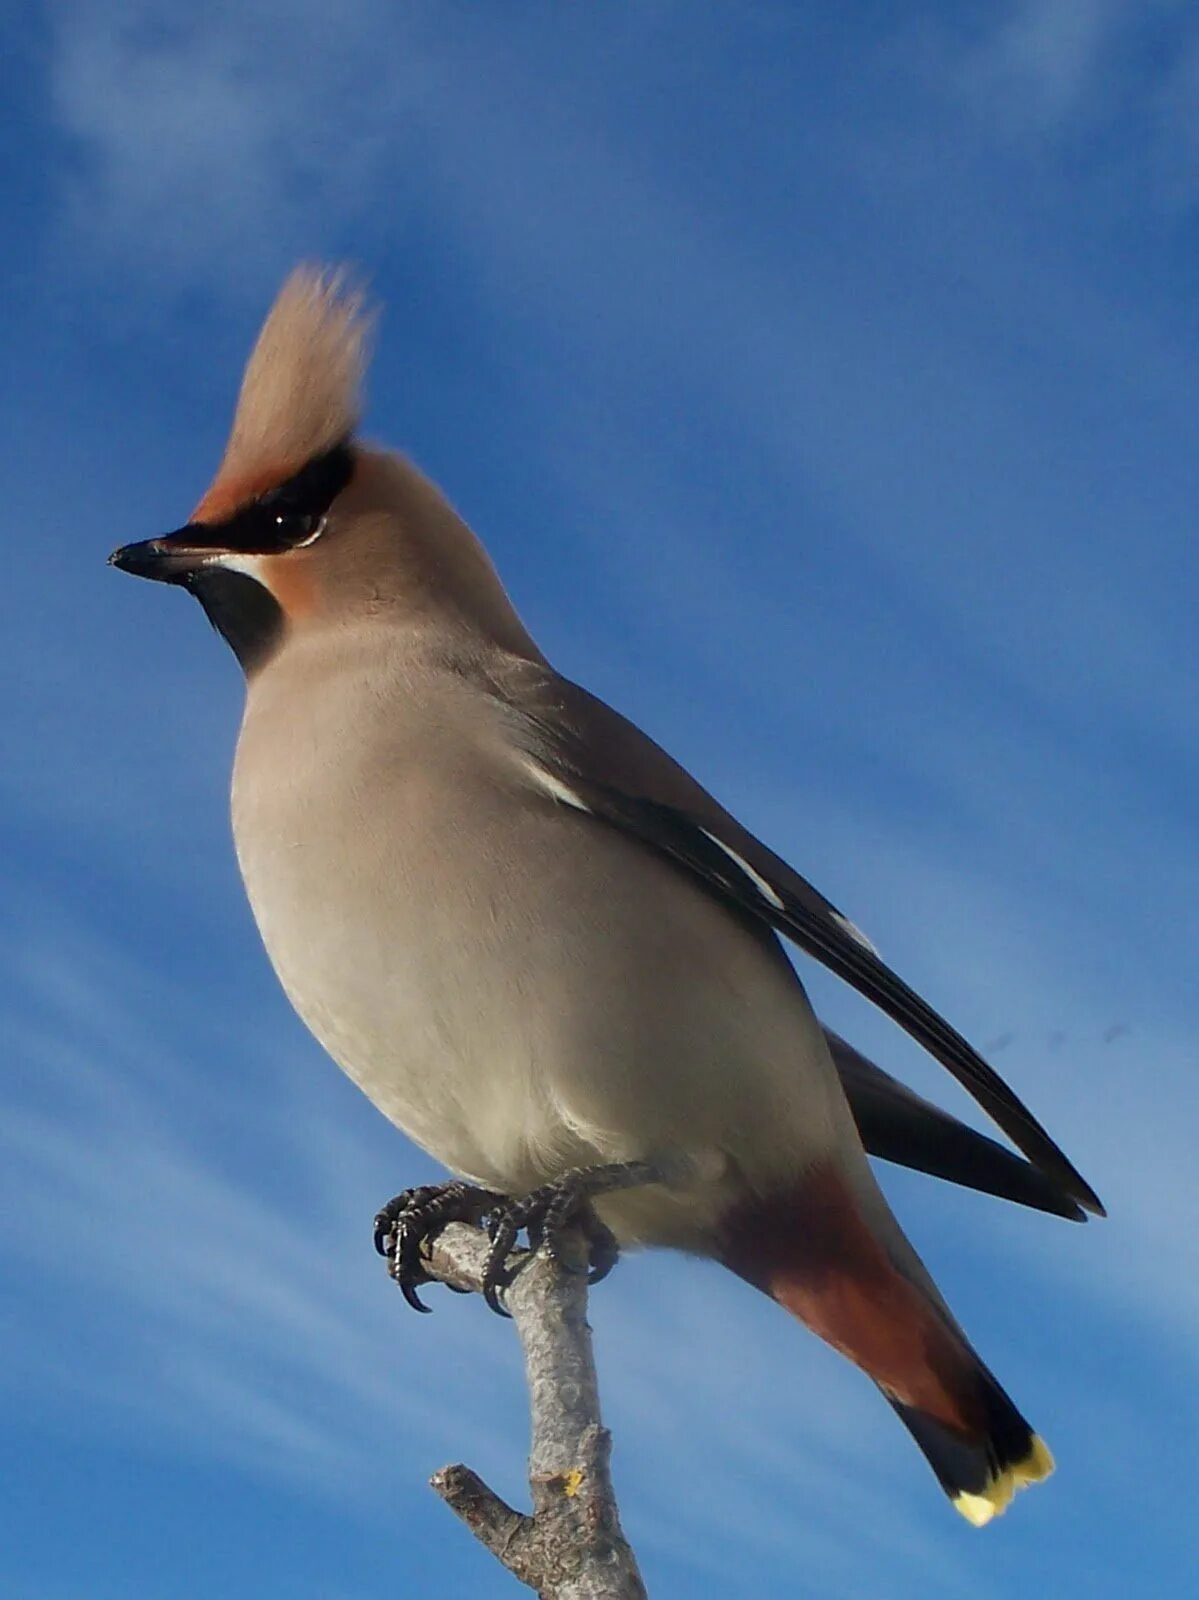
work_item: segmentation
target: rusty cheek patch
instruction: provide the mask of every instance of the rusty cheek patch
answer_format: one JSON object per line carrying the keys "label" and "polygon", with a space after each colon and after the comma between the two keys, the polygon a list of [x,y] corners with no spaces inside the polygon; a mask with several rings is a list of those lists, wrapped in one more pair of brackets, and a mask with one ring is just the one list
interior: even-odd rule
{"label": "rusty cheek patch", "polygon": [[317,610],[318,592],[310,561],[306,559],[306,551],[296,551],[259,558],[260,579],[290,621],[301,620]]}

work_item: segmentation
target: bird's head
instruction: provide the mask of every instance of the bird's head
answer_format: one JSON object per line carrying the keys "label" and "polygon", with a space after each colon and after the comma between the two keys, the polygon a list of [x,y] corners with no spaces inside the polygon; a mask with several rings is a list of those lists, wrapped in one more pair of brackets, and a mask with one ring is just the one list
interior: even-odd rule
{"label": "bird's head", "polygon": [[347,286],[345,275],[302,266],[289,276],[271,309],[246,367],[229,440],[216,476],[185,525],[166,535],[123,546],[110,555],[110,564],[135,575],[181,586],[195,595],[250,677],[277,655],[288,638],[316,626],[339,627],[367,617],[401,625],[436,616],[521,654],[537,654],[479,542],[432,483],[399,454],[367,447],[356,438],[370,321],[358,292]]}

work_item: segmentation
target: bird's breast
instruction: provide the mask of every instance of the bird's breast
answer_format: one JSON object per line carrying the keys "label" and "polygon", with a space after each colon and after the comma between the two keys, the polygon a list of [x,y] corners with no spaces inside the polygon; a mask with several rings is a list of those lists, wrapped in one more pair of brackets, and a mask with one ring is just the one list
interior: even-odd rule
{"label": "bird's breast", "polygon": [[286,992],[311,1031],[384,1113],[445,1164],[495,1186],[518,1189],[574,1164],[719,1143],[743,1163],[785,1161],[832,1138],[825,1057],[803,991],[775,952],[680,871],[606,825],[534,792],[484,703],[448,686],[441,696],[330,695],[317,684],[283,716],[267,701],[249,706],[234,771],[233,819],[240,866],[264,943]]}

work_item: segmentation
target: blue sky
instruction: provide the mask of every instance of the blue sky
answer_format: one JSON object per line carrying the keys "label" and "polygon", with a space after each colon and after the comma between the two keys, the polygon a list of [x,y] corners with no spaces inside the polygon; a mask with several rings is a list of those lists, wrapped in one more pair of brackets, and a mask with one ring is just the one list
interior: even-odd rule
{"label": "blue sky", "polygon": [[[518,1593],[423,1486],[443,1462],[465,1458],[514,1499],[522,1494],[525,1410],[512,1335],[477,1303],[435,1294],[436,1318],[410,1316],[371,1256],[368,1223],[379,1201],[436,1170],[371,1110],[307,1037],[277,990],[241,896],[228,836],[225,787],[241,692],[235,662],[184,599],[108,572],[110,547],[182,522],[217,462],[243,358],[276,284],[297,258],[352,259],[385,305],[367,425],[425,465],[485,537],[531,628],[556,664],[637,718],[867,930],[891,962],[993,1057],[1105,1197],[1112,1220],[1080,1229],[898,1174],[887,1189],[959,1316],[1058,1456],[1059,1474],[983,1534],[958,1521],[872,1386],[763,1300],[706,1265],[660,1256],[628,1260],[592,1301],[624,1516],[655,1595],[1014,1596],[1039,1588],[1098,1597],[1178,1592],[1194,1571],[1189,1516],[1199,1368],[1195,1184],[1199,699],[1195,692],[1199,214],[1199,22],[1187,6],[1063,0],[987,5],[442,6],[242,0],[197,11],[136,1],[5,9],[3,333],[6,747],[0,778],[6,885],[0,961],[0,1375],[10,1476],[0,1508],[0,1578],[19,1600],[184,1600],[213,1593],[327,1600]],[[805,962],[820,1012],[883,1062],[963,1111],[961,1094],[889,1023]]]}

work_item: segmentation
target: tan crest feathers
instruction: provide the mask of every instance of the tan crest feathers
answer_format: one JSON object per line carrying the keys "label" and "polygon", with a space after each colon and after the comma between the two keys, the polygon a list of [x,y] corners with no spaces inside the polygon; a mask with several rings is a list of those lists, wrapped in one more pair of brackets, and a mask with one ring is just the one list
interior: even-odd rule
{"label": "tan crest feathers", "polygon": [[362,292],[352,286],[346,272],[301,265],[285,281],[263,325],[244,373],[231,433],[218,474],[194,514],[196,520],[219,520],[247,499],[298,471],[305,463],[353,433],[359,420],[362,382],[371,318],[364,310]]}

